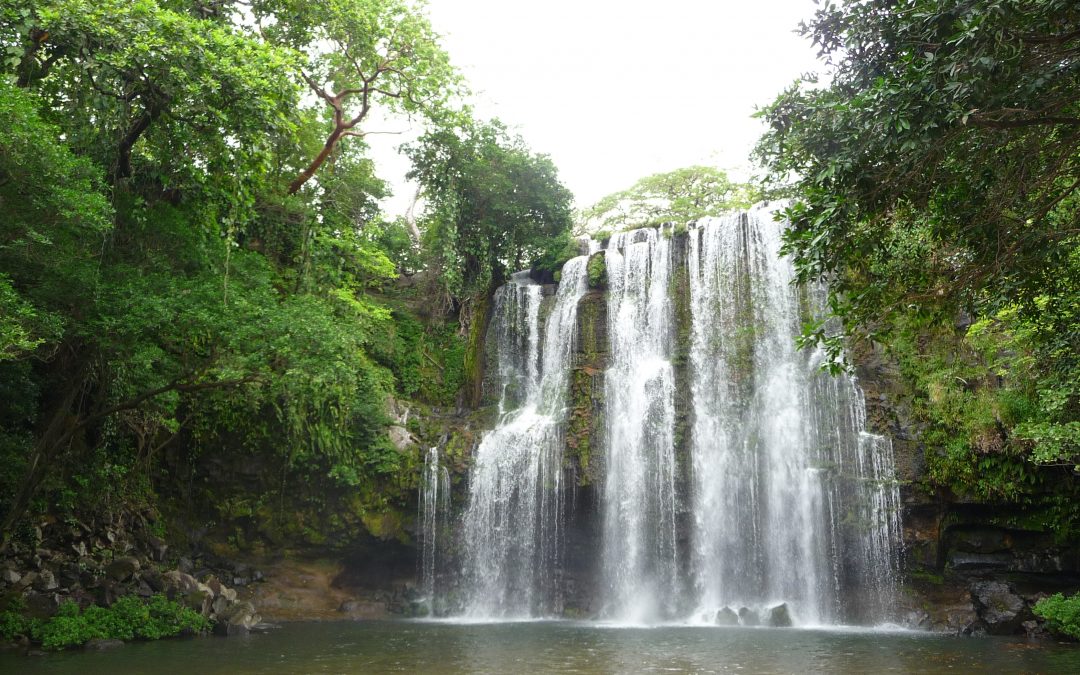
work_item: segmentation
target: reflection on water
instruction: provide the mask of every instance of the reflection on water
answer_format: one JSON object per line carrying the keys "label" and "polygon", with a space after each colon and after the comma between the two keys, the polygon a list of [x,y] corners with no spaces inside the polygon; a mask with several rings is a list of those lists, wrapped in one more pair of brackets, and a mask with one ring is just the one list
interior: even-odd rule
{"label": "reflection on water", "polygon": [[727,673],[1056,673],[1080,672],[1080,646],[986,638],[955,638],[903,631],[764,629],[670,626],[632,628],[580,622],[529,622],[474,624],[438,622],[387,622],[290,623],[268,634],[237,638],[207,638],[131,644],[113,651],[96,653],[65,653],[34,657],[0,656],[0,673],[78,673],[87,675],[129,673],[268,673]]}

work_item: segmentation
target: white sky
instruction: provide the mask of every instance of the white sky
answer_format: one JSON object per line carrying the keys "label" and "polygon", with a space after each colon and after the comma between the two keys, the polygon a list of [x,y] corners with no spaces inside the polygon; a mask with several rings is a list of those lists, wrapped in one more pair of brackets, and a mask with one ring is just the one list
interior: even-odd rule
{"label": "white sky", "polygon": [[[751,117],[756,105],[765,105],[798,76],[817,67],[811,44],[793,33],[801,19],[808,19],[816,8],[812,0],[669,0],[646,3],[633,0],[429,0],[429,16],[454,64],[463,71],[473,92],[478,117],[496,117],[521,134],[534,151],[549,154],[559,169],[562,181],[575,194],[577,207],[586,207],[605,195],[627,187],[647,175],[696,163],[726,168],[734,177],[745,178],[751,171],[748,155],[763,126]],[[408,163],[391,151],[405,139],[401,136],[369,136],[381,176],[393,183],[396,196],[384,206],[394,214],[405,210],[413,190],[402,182]]]}

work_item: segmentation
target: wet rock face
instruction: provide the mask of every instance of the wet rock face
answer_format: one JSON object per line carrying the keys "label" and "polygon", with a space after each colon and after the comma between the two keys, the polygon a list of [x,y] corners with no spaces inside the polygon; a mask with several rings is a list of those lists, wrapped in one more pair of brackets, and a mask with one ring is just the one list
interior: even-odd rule
{"label": "wet rock face", "polygon": [[581,487],[598,484],[604,474],[603,455],[604,371],[607,367],[609,355],[606,297],[602,292],[592,291],[583,296],[578,305],[574,360],[570,378],[569,389],[571,409],[567,418],[566,453],[570,460],[571,474],[568,481]]}
{"label": "wet rock face", "polygon": [[1012,635],[1023,631],[1023,623],[1034,618],[1025,600],[1019,596],[1009,584],[999,581],[976,582],[971,589],[972,599],[979,617],[985,626],[987,633],[994,635]]}
{"label": "wet rock face", "polygon": [[[911,401],[915,394],[903,380],[898,365],[881,345],[865,341],[852,345],[850,354],[864,391],[870,430],[892,437],[898,478],[903,482],[901,488],[904,556],[906,606],[898,614],[898,619],[912,627],[956,634],[977,635],[982,633],[1039,636],[1044,632],[1031,610],[1037,591],[1073,593],[1080,591],[1080,545],[1058,541],[1039,511],[1004,502],[986,502],[944,489],[930,490],[927,486],[927,451],[922,423],[912,414]],[[933,584],[919,583],[919,577],[937,579]],[[1025,586],[1020,594],[1009,582]]]}

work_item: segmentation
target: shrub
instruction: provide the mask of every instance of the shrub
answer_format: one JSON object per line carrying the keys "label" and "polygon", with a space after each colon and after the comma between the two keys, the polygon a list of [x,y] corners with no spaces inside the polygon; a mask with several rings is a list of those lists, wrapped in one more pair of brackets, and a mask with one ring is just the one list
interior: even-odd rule
{"label": "shrub", "polygon": [[1060,593],[1041,599],[1035,605],[1033,609],[1035,614],[1046,621],[1046,625],[1052,631],[1076,639],[1080,639],[1080,593],[1067,598]]}
{"label": "shrub", "polygon": [[[210,621],[198,613],[160,595],[155,595],[146,603],[134,596],[127,596],[119,599],[110,607],[92,606],[80,612],[78,605],[69,601],[62,604],[56,616],[36,627],[32,637],[46,649],[55,650],[81,645],[92,639],[152,640],[179,635],[184,632],[205,633],[210,629]],[[0,617],[0,631],[5,628]]]}
{"label": "shrub", "polygon": [[594,289],[601,288],[605,285],[606,279],[606,261],[603,253],[600,252],[593,255],[588,261],[587,266],[588,283],[589,287]]}
{"label": "shrub", "polygon": [[0,613],[0,639],[9,641],[14,639],[19,636],[31,637],[39,621],[24,616],[17,611],[5,610]]}

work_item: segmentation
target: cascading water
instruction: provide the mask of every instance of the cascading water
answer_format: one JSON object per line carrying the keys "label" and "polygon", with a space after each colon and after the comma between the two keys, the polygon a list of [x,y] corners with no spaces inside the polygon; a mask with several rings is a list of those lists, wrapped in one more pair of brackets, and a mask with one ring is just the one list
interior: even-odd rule
{"label": "cascading water", "polygon": [[693,511],[691,573],[697,596],[696,617],[712,620],[723,607],[759,609],[783,601],[800,624],[829,623],[853,617],[881,620],[894,579],[898,532],[898,498],[888,440],[865,433],[865,412],[860,390],[852,377],[832,377],[820,371],[823,354],[795,349],[801,324],[823,308],[821,290],[794,288],[792,263],[779,255],[780,226],[760,211],[701,221],[689,232],[690,303],[692,320],[691,355]]}
{"label": "cascading water", "polygon": [[443,611],[438,603],[436,572],[438,560],[441,556],[444,536],[447,529],[450,510],[450,479],[448,469],[440,465],[438,447],[433,447],[428,450],[420,486],[421,562],[420,586],[428,613],[433,614]]}
{"label": "cascading water", "polygon": [[[663,620],[755,623],[765,610],[784,602],[778,623],[882,622],[891,608],[900,540],[899,501],[890,440],[867,432],[862,392],[854,378],[822,373],[824,353],[795,347],[802,324],[824,311],[825,288],[793,286],[793,265],[779,255],[781,228],[764,210],[691,223],[684,238],[669,226],[616,233],[602,252],[607,286],[606,320],[594,308],[582,315],[592,352],[603,353],[602,400],[576,401],[575,410],[597,409],[588,429],[599,436],[593,457],[564,457],[569,380],[580,302],[588,290],[587,255],[567,262],[554,301],[522,272],[496,293],[492,328],[500,393],[498,426],[483,437],[475,453],[459,540],[462,612],[474,618],[517,618],[559,615],[563,607],[564,582],[572,588],[576,607],[588,607],[602,618],[636,623]],[[590,461],[597,491],[596,509],[566,511],[564,501],[574,486],[575,461]],[[568,556],[564,540],[570,530],[576,543]]]}
{"label": "cascading water", "polygon": [[670,354],[673,340],[672,306],[668,296],[671,267],[670,230],[643,229],[612,235],[605,254],[608,285],[608,333],[610,341],[610,364],[605,376],[607,458],[603,492],[603,561],[605,602],[601,614],[622,620],[643,621],[672,615],[676,598],[678,561],[675,520],[675,376]]}
{"label": "cascading water", "polygon": [[501,415],[498,426],[483,437],[476,451],[469,486],[469,497],[463,520],[463,573],[466,615],[474,617],[523,617],[555,615],[562,610],[559,578],[562,550],[564,425],[567,403],[566,393],[578,302],[586,290],[586,256],[570,259],[563,268],[561,282],[541,340],[540,325],[541,286],[531,282],[526,274],[517,274],[496,293],[494,327],[501,393],[499,407]]}

